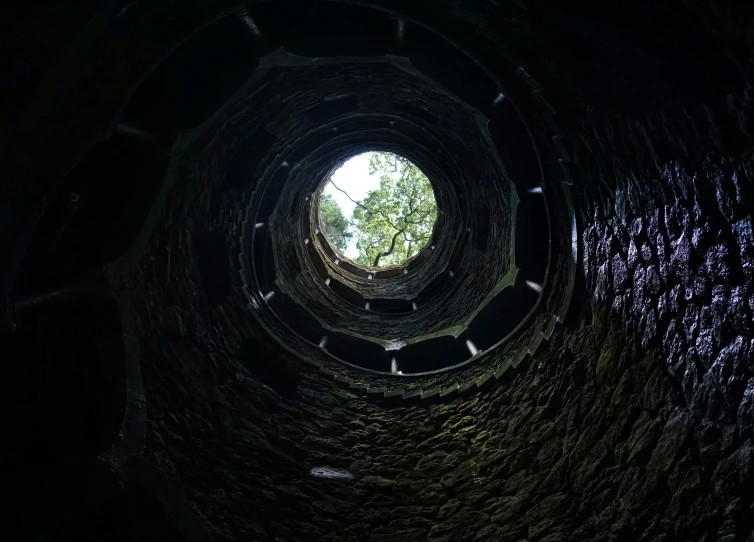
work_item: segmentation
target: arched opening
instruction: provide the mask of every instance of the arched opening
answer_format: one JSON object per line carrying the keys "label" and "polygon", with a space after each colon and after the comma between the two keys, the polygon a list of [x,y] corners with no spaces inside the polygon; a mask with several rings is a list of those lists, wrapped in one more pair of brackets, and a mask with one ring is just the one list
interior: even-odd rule
{"label": "arched opening", "polygon": [[428,177],[417,165],[402,155],[386,151],[370,151],[351,157],[340,165],[319,189],[319,217],[323,234],[338,254],[365,267],[379,268],[399,266],[419,254],[430,243],[438,212],[433,189]]}

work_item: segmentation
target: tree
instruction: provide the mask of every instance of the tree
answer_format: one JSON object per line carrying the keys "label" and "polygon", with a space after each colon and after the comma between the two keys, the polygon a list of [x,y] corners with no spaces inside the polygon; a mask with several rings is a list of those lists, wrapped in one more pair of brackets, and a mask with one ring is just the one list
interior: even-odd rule
{"label": "tree", "polygon": [[363,265],[375,267],[401,263],[419,252],[429,241],[437,214],[436,204],[430,182],[420,169],[406,158],[387,152],[374,152],[370,158],[369,174],[380,174],[380,187],[368,193],[364,200],[356,202],[351,223],[356,236],[357,261]]}
{"label": "tree", "polygon": [[319,208],[324,230],[323,232],[339,252],[344,253],[353,234],[349,229],[349,224],[340,207],[331,194],[322,194],[320,199]]}

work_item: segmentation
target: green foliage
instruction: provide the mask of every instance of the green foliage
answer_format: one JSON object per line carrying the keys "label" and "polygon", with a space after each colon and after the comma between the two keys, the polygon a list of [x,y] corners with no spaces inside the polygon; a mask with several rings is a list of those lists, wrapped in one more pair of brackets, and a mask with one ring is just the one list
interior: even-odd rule
{"label": "green foliage", "polygon": [[417,166],[405,158],[388,152],[374,152],[370,159],[369,174],[380,173],[380,187],[369,194],[356,205],[351,223],[356,234],[356,247],[359,254],[356,260],[363,265],[375,267],[400,263],[418,253],[429,241],[437,214],[437,208],[430,182]]}
{"label": "green foliage", "polygon": [[331,194],[322,194],[319,205],[321,218],[324,228],[324,233],[337,250],[341,252],[345,252],[349,242],[353,235],[349,230],[349,224],[347,220],[344,216],[340,207]]}

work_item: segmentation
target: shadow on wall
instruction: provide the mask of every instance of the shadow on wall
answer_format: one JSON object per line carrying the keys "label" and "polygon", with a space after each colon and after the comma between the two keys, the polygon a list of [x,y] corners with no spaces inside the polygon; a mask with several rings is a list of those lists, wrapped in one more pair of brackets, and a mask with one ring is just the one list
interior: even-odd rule
{"label": "shadow on wall", "polygon": [[210,307],[214,307],[224,301],[230,295],[232,282],[228,248],[223,230],[219,229],[214,231],[196,235],[193,239],[193,246],[197,257],[201,283],[207,298]]}
{"label": "shadow on wall", "polygon": [[79,298],[61,304],[44,306],[17,316],[17,333],[1,337],[0,349],[3,353],[4,391],[1,395],[3,418],[3,445],[0,453],[1,493],[5,495],[9,523],[4,524],[22,540],[37,535],[54,518],[62,515],[83,497],[85,482],[96,456],[106,451],[115,440],[122,425],[126,404],[124,352],[118,307],[113,299],[96,300]]}
{"label": "shadow on wall", "polygon": [[282,356],[279,348],[274,350],[265,343],[256,339],[246,339],[235,354],[235,359],[248,371],[253,378],[282,396],[289,398],[294,397],[301,380],[300,369],[293,365]]}
{"label": "shadow on wall", "polygon": [[140,481],[127,481],[123,487],[110,487],[108,493],[100,494],[98,500],[89,508],[76,516],[65,518],[65,521],[58,524],[39,541],[49,542],[98,542],[107,540],[113,542],[185,542],[186,539],[165,508],[150,488]]}

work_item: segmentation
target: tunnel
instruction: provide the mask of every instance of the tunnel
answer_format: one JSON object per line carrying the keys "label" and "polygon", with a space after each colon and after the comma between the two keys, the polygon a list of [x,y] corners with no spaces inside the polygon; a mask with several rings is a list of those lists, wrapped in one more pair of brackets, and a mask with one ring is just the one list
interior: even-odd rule
{"label": "tunnel", "polygon": [[[733,0],[576,2],[541,0],[120,0],[32,1],[2,7],[3,80],[0,108],[0,357],[4,370],[0,539],[37,542],[120,541],[500,541],[754,541],[754,30],[754,5]],[[323,184],[346,160],[370,150],[398,153],[426,172],[438,206],[429,244],[404,263],[371,268],[342,257],[325,234],[318,203]]]}

